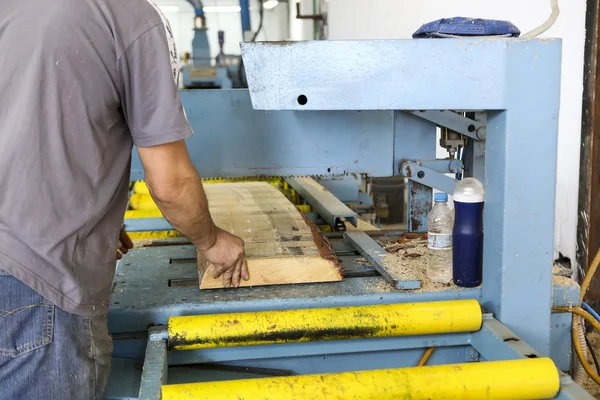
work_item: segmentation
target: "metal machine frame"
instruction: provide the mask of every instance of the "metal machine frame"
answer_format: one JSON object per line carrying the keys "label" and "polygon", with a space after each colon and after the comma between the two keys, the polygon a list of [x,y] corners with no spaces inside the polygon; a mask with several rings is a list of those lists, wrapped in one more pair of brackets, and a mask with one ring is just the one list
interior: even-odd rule
{"label": "metal machine frame", "polygon": [[[193,251],[190,246],[170,246],[139,251],[120,270],[111,301],[108,326],[131,345],[131,332],[138,332],[150,324],[165,324],[170,316],[265,310],[309,308],[466,298],[476,298],[496,319],[488,316],[481,331],[474,333],[379,339],[359,339],[334,345],[314,343],[216,349],[201,353],[192,351],[169,354],[169,364],[247,360],[259,367],[291,365],[292,356],[301,357],[309,366],[293,368],[296,373],[305,373],[324,368],[335,371],[370,368],[366,357],[379,357],[380,365],[411,365],[425,346],[459,346],[447,352],[442,349],[431,362],[435,364],[478,359],[492,360],[525,357],[529,354],[552,357],[560,370],[568,368],[570,315],[551,312],[551,305],[569,305],[577,302],[577,286],[552,285],[554,198],[560,82],[561,40],[549,39],[534,40],[477,38],[473,39],[274,43],[246,43],[241,46],[250,91],[183,91],[180,96],[197,136],[187,141],[194,163],[204,176],[215,177],[332,175],[357,172],[377,176],[403,175],[409,178],[408,231],[426,231],[433,188],[451,193],[456,181],[444,174],[457,172],[463,167],[459,160],[435,160],[436,126],[447,127],[474,140],[463,160],[465,175],[480,178],[486,189],[483,287],[479,288],[431,293],[389,292],[371,288],[366,283],[382,278],[348,279],[335,284],[303,285],[286,288],[255,288],[197,294],[197,288],[176,288],[159,295],[157,285],[140,277],[144,268],[159,280],[176,271],[159,272],[159,265]],[[585,398],[580,389],[564,376],[559,398]],[[165,335],[152,331],[149,344],[163,349]],[[144,178],[138,157],[134,155],[131,179]],[[135,348],[123,346],[117,353],[138,355],[146,342],[142,341]],[[318,368],[309,360],[338,352]],[[449,110],[474,113],[470,119]],[[185,275],[183,264],[175,268]],[[185,269],[188,274],[194,270],[190,264]]]}

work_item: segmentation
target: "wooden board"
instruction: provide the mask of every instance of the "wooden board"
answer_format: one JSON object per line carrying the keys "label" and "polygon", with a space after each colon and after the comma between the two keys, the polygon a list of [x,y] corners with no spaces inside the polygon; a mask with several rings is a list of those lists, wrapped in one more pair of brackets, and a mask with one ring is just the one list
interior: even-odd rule
{"label": "wooden board", "polygon": [[[241,286],[253,286],[340,281],[343,277],[342,270],[327,242],[315,226],[276,188],[265,182],[238,182],[205,185],[211,214],[217,226],[242,238],[246,243],[246,254],[250,276],[250,281],[242,281]],[[223,288],[222,278],[213,279],[215,268],[198,255],[198,272],[201,289]]]}

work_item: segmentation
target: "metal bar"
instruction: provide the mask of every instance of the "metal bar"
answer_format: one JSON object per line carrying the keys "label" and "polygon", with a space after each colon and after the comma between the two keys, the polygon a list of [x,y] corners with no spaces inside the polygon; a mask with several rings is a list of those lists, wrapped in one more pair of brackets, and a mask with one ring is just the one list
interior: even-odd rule
{"label": "metal bar", "polygon": [[481,330],[471,334],[471,344],[481,355],[485,359],[489,361],[508,360],[526,358],[533,358],[542,357],[539,353],[508,328],[489,314],[483,315],[483,324]]}
{"label": "metal bar", "polygon": [[415,160],[414,162],[418,165],[429,169],[436,172],[444,174],[451,173],[460,173],[463,169],[463,164],[461,160],[453,159],[455,160],[438,159],[433,160]]}
{"label": "metal bar", "polygon": [[475,140],[485,140],[486,126],[479,121],[465,117],[453,111],[449,110],[412,110],[407,112],[432,122],[439,126],[448,128],[454,131],[469,137]]}
{"label": "metal bar", "polygon": [[287,182],[306,200],[329,225],[335,227],[345,219],[356,227],[358,222],[357,214],[350,209],[321,185],[313,179],[309,177],[302,177],[298,178],[286,178]]}
{"label": "metal bar", "polygon": [[[463,151],[464,177],[472,177],[478,179],[481,183],[485,182],[485,150],[486,146],[485,142],[482,142],[471,139],[469,139],[466,146]],[[485,125],[487,124],[487,113],[483,112],[474,113],[474,119]]]}
{"label": "metal bar", "polygon": [[360,254],[364,256],[379,273],[396,289],[419,289],[421,286],[421,282],[417,280],[407,280],[393,271],[388,270],[383,262],[382,257],[388,254],[382,247],[364,232],[344,232],[344,237]]}
{"label": "metal bar", "polygon": [[268,398],[272,400],[307,400],[384,398],[388,399],[405,398],[439,399],[504,399],[513,398],[544,399],[553,398],[558,394],[560,387],[560,377],[551,359],[545,358],[535,359],[434,366],[428,367],[379,370],[269,378],[163,386],[163,400],[188,398],[218,400],[248,398]]}
{"label": "metal bar", "polygon": [[169,352],[169,364],[182,364],[208,362],[226,362],[244,360],[266,359],[292,357],[301,357],[328,354],[327,355],[375,352],[383,352],[395,350],[418,349],[425,347],[448,347],[465,346],[469,344],[470,335],[462,333],[452,333],[448,334],[425,335],[401,337],[358,339],[354,339],[338,341],[328,341],[325,347],[322,342],[311,342],[268,345],[230,347],[183,351]]}
{"label": "metal bar", "polygon": [[582,387],[573,381],[571,377],[560,371],[560,392],[556,398],[555,396],[555,400],[594,400],[597,398],[593,396]]}
{"label": "metal bar", "polygon": [[139,232],[162,231],[169,231],[174,229],[171,225],[166,219],[162,218],[136,218],[132,219],[126,219],[124,222],[125,227],[128,232]]}
{"label": "metal bar", "polygon": [[445,302],[433,302],[334,308],[309,309],[174,317],[169,318],[169,348],[176,350],[188,350],[204,348],[246,346],[283,343],[375,337],[405,336],[444,333],[469,332],[477,330],[481,327],[481,309],[477,300],[457,300]]}
{"label": "metal bar", "polygon": [[149,329],[149,336],[143,368],[140,387],[139,400],[161,400],[161,385],[165,384],[167,380],[168,363],[167,362],[167,330],[163,327],[155,327]]}
{"label": "metal bar", "polygon": [[458,181],[455,179],[420,165],[413,161],[405,160],[401,163],[400,172],[409,179],[427,186],[433,188],[437,189],[446,193],[453,194]]}

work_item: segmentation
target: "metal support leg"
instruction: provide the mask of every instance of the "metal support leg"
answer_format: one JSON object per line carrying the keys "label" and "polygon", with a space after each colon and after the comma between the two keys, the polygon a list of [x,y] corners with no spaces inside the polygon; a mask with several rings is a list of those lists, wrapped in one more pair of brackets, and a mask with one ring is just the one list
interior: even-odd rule
{"label": "metal support leg", "polygon": [[168,365],[167,362],[167,329],[163,327],[156,327],[149,330],[149,337],[143,369],[139,397],[140,400],[157,400],[161,399],[161,386],[167,382]]}

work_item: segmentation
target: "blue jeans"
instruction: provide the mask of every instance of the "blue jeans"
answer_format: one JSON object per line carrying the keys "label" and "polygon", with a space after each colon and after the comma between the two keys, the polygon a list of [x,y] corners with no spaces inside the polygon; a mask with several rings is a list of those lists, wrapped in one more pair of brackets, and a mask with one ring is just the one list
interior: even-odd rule
{"label": "blue jeans", "polygon": [[110,371],[112,344],[107,328],[106,316],[84,317],[68,313],[60,309],[17,279],[0,269],[0,400],[41,399],[81,400],[94,399],[102,400]]}

